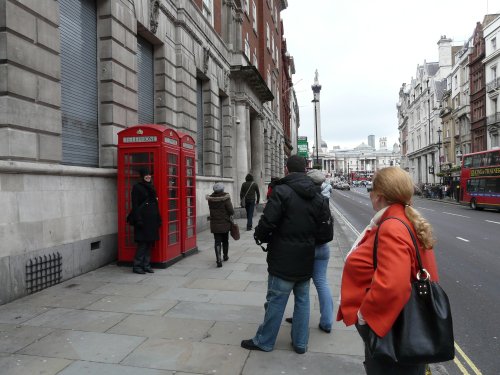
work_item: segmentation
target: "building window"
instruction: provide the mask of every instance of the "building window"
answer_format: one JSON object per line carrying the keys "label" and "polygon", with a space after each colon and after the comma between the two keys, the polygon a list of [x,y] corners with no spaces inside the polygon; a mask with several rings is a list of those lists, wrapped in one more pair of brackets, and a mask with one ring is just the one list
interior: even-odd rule
{"label": "building window", "polygon": [[253,0],[252,3],[252,11],[253,23],[253,27],[254,31],[257,31],[257,12],[256,7],[255,0]]}
{"label": "building window", "polygon": [[138,105],[138,122],[143,124],[148,123],[154,123],[154,112],[155,108],[154,101],[154,49],[152,44],[142,37],[138,36],[137,39],[137,77],[138,85],[137,89]]}
{"label": "building window", "polygon": [[493,51],[495,51],[497,47],[496,42],[496,37],[495,37],[491,39],[491,46]]}
{"label": "building window", "polygon": [[203,0],[203,14],[209,21],[212,26],[214,25],[214,18],[213,5],[213,1],[211,0]]}
{"label": "building window", "polygon": [[270,30],[269,25],[266,21],[266,45],[269,50],[270,48]]}
{"label": "building window", "polygon": [[258,70],[258,65],[257,52],[256,48],[254,48],[253,59],[253,64]]}
{"label": "building window", "polygon": [[497,76],[497,67],[496,65],[491,67],[491,79],[492,81],[496,80]]}
{"label": "building window", "polygon": [[244,50],[245,54],[250,61],[250,50],[249,37],[248,33],[246,33],[245,44]]}
{"label": "building window", "polygon": [[249,15],[249,1],[251,0],[243,0],[244,4],[244,10],[247,15]]}
{"label": "building window", "polygon": [[98,110],[97,41],[97,14],[95,1],[85,0],[59,0],[60,12],[61,72],[62,160],[62,164],[93,167],[97,167],[99,163]]}
{"label": "building window", "polygon": [[274,42],[274,35],[272,35],[271,42],[271,52],[273,60],[275,58],[274,53],[275,55]]}
{"label": "building window", "polygon": [[197,78],[197,90],[196,94],[197,102],[196,101],[197,109],[197,164],[197,175],[204,175],[204,122],[203,97],[203,84],[201,80]]}
{"label": "building window", "polygon": [[268,65],[267,72],[267,81],[266,79],[268,87],[271,88],[271,80],[270,65]]}

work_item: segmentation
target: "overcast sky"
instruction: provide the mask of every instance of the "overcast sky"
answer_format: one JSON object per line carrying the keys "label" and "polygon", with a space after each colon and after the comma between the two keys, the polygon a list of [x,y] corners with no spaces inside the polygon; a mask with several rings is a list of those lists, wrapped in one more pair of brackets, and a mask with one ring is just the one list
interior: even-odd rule
{"label": "overcast sky", "polygon": [[482,22],[485,14],[500,13],[500,0],[422,0],[418,1],[394,0],[288,0],[288,8],[281,12],[288,50],[295,60],[296,73],[293,78],[299,104],[300,116],[299,135],[308,137],[310,149],[314,143],[314,109],[311,101],[313,97],[311,86],[314,81],[314,71],[318,69],[321,92],[321,111],[322,137],[327,143],[330,150],[335,144],[345,148],[353,148],[366,141],[369,134],[375,135],[377,149],[380,137],[387,137],[389,149],[398,141],[396,104],[398,100],[399,88],[416,76],[417,64],[438,61],[437,43],[442,34],[461,44],[471,37],[477,22]]}

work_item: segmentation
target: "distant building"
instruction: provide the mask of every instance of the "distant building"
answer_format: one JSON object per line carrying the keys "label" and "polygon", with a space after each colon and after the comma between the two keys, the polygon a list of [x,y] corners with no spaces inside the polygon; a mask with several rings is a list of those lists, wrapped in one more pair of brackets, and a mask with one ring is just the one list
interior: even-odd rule
{"label": "distant building", "polygon": [[346,149],[342,150],[339,146],[335,146],[326,154],[321,158],[323,170],[335,176],[353,179],[370,179],[376,171],[382,168],[390,166],[399,166],[401,157],[400,149],[397,143],[393,145],[392,150],[387,150],[387,139],[383,137],[379,139],[379,149],[363,143],[352,149]]}

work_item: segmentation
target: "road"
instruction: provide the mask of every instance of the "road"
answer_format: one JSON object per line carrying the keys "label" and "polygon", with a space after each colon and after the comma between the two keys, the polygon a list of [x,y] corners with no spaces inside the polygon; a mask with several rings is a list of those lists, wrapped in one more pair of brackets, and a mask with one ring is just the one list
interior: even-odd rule
{"label": "road", "polygon": [[[496,375],[500,374],[500,327],[498,320],[500,309],[499,283],[500,279],[500,213],[495,211],[475,211],[463,206],[415,197],[413,206],[432,224],[437,242],[435,249],[440,275],[440,283],[448,294],[452,308],[457,357],[453,362],[448,362],[443,365],[450,375]],[[351,243],[364,228],[374,214],[368,194],[364,188],[354,188],[350,191],[333,190],[333,207],[344,216],[347,222],[347,234]]]}

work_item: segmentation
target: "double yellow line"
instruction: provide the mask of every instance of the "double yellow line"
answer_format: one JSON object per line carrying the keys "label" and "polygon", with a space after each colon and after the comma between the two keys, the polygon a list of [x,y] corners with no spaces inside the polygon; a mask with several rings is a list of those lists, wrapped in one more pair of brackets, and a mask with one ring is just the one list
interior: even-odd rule
{"label": "double yellow line", "polygon": [[[464,375],[469,375],[473,374],[478,375],[482,375],[482,372],[476,367],[472,361],[464,352],[456,342],[454,344],[456,352],[455,359],[454,357],[454,362],[455,364]],[[467,370],[466,366],[467,364],[471,371],[472,369],[472,373]]]}

